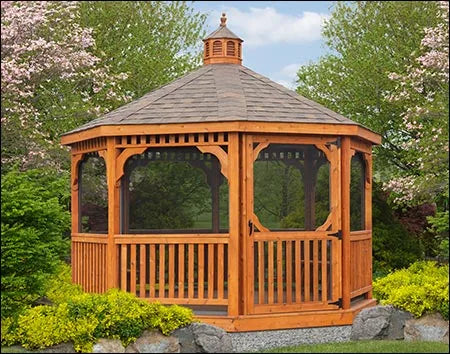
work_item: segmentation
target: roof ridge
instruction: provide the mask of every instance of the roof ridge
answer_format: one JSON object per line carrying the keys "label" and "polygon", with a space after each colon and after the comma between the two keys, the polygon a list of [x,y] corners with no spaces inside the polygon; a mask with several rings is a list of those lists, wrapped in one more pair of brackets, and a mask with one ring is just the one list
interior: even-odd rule
{"label": "roof ridge", "polygon": [[[118,121],[120,122],[126,120],[129,116],[138,112],[145,108],[156,101],[161,99],[176,90],[186,85],[211,70],[211,67],[202,66],[198,69],[192,72],[190,72],[175,80],[154,90],[141,97],[143,98],[148,95],[152,93],[166,89],[171,85],[176,86],[168,90],[160,95],[149,101],[146,101],[144,105],[135,110]],[[193,76],[187,80],[189,76]],[[185,79],[185,82],[180,82]]]}
{"label": "roof ridge", "polygon": [[324,106],[305,97],[277,83],[262,75],[257,73],[250,69],[242,65],[242,69],[241,70],[259,80],[285,93],[299,101],[313,108],[317,109],[323,113],[337,120],[342,122],[346,121],[350,121],[355,124],[359,125],[359,123],[355,122],[344,116],[332,111]]}

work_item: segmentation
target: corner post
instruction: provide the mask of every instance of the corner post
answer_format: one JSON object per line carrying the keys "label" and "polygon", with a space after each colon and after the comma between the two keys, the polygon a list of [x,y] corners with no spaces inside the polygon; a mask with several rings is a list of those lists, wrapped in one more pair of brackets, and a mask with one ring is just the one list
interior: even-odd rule
{"label": "corner post", "polygon": [[[79,173],[80,163],[84,154],[71,154],[71,236],[80,232],[80,219],[79,186]],[[72,282],[76,284],[79,280],[76,275],[80,266],[76,261],[75,243],[71,239],[71,255],[72,277]]]}
{"label": "corner post", "polygon": [[[370,261],[370,268],[366,270],[369,274],[370,280],[371,285],[372,283],[372,274],[373,270],[372,248],[373,227],[372,222],[372,164],[372,153],[367,153],[369,154],[364,154],[365,158],[366,167],[365,179],[365,189],[364,187],[365,195],[365,209],[364,207],[365,215],[365,229],[370,230],[371,236],[369,253]],[[366,299],[372,299],[372,289],[366,295]]]}
{"label": "corner post", "polygon": [[107,137],[107,145],[106,160],[107,174],[108,196],[108,234],[106,260],[106,281],[107,289],[118,287],[118,261],[115,242],[114,241],[114,235],[119,233],[119,216],[119,187],[116,183],[116,161],[118,152],[115,146],[115,137]]}
{"label": "corner post", "polygon": [[229,133],[228,160],[228,172],[229,194],[229,232],[228,257],[228,316],[238,316],[239,312],[239,295],[240,291],[239,286],[240,278],[243,274],[240,274],[239,259],[240,254],[239,249],[239,221],[240,202],[239,193],[240,189],[239,172],[239,140],[238,133]]}
{"label": "corner post", "polygon": [[350,137],[343,137],[341,147],[341,181],[342,225],[342,305],[343,309],[350,309],[350,294],[351,290],[350,275],[351,268],[350,259],[351,254],[350,233],[350,177],[351,169],[350,162],[351,164]]}

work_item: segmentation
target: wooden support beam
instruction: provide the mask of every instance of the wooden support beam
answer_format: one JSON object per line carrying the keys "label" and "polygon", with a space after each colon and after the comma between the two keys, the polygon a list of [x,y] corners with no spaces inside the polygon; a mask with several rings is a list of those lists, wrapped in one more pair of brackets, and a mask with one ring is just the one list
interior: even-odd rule
{"label": "wooden support beam", "polygon": [[239,309],[239,296],[240,292],[239,285],[240,278],[239,263],[240,252],[239,245],[240,226],[239,228],[240,216],[240,208],[239,187],[240,183],[239,176],[239,140],[238,133],[229,133],[228,162],[229,204],[229,235],[230,233],[228,248],[228,316],[237,316]]}
{"label": "wooden support beam", "polygon": [[351,270],[350,257],[351,253],[350,234],[350,184],[351,162],[350,137],[343,137],[341,145],[341,179],[342,187],[341,185],[342,221],[342,295],[343,299],[342,303],[344,309],[350,309],[350,298],[351,286],[350,282],[351,278]]}
{"label": "wooden support beam", "polygon": [[119,207],[119,188],[116,184],[116,164],[119,153],[115,146],[115,137],[108,137],[107,140],[106,168],[107,172],[108,198],[108,235],[106,261],[106,277],[107,289],[118,287],[118,280],[119,275],[118,262],[115,242],[114,241],[114,235],[119,233],[119,224],[120,220]]}

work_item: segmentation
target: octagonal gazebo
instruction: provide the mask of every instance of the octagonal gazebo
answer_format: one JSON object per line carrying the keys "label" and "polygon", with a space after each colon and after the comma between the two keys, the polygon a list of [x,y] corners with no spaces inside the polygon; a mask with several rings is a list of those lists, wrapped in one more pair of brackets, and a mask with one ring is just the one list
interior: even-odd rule
{"label": "octagonal gazebo", "polygon": [[204,66],[122,107],[65,134],[61,143],[71,147],[72,165],[72,263],[73,281],[82,285],[87,292],[103,292],[110,288],[121,288],[149,301],[191,306],[200,320],[220,326],[228,331],[243,331],[352,324],[355,313],[376,302],[372,299],[371,146],[381,142],[379,135],[344,117],[283,87],[241,65],[242,59],[242,41],[226,27],[226,19],[223,15],[220,27],[204,40]]}

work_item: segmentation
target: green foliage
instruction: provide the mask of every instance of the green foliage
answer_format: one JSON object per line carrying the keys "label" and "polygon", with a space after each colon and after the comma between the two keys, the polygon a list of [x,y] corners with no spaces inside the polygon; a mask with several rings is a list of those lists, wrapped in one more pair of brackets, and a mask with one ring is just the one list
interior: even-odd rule
{"label": "green foliage", "polygon": [[[2,322],[2,345],[20,344],[26,348],[31,349],[43,348],[67,341],[72,341],[77,351],[88,352],[92,351],[92,346],[98,338],[120,338],[125,346],[137,339],[145,329],[157,329],[166,335],[177,328],[191,323],[193,319],[192,310],[175,305],[167,307],[158,303],[151,303],[138,299],[132,294],[113,289],[104,294],[77,294],[65,301],[53,306],[39,306],[28,310],[16,319],[9,318]],[[57,300],[62,300],[64,296],[59,296]]]}
{"label": "green foliage", "polygon": [[422,258],[422,248],[419,240],[409,233],[399,221],[395,218],[393,209],[388,203],[378,184],[374,183],[373,188],[372,202],[373,226],[373,255],[374,271],[375,275],[379,274],[385,274],[392,270],[407,267],[412,263]]}
{"label": "green foliage", "polygon": [[110,2],[86,1],[81,4],[81,24],[93,29],[98,54],[105,57],[105,64],[109,66],[111,71],[118,74],[124,72],[128,73],[128,77],[121,85],[126,93],[135,99],[152,90],[167,83],[193,69],[200,64],[201,45],[204,34],[203,26],[206,20],[206,16],[194,10],[190,4],[180,1],[171,2],[151,1],[132,1]]}
{"label": "green foliage", "polygon": [[426,313],[440,312],[444,318],[449,319],[448,307],[449,297],[449,264],[440,266],[436,262],[430,261],[420,261],[413,264],[408,269],[401,269],[394,272],[385,277],[374,281],[373,286],[374,296],[381,301],[382,304],[391,304],[399,308],[406,310],[419,317]]}
{"label": "green foliage", "polygon": [[204,213],[211,213],[211,190],[207,183],[205,173],[200,169],[192,166],[186,162],[152,161],[148,165],[136,167],[132,172],[130,178],[130,229],[184,229],[193,227],[195,218]]}
{"label": "green foliage", "polygon": [[69,255],[69,242],[67,237],[70,230],[70,215],[67,209],[69,198],[68,175],[56,176],[51,171],[41,170],[31,170],[24,172],[13,170],[2,176],[1,187],[1,196],[2,200],[1,209],[2,216],[1,229],[2,266],[1,281],[1,312],[2,318],[11,315],[25,307],[42,294],[45,277],[52,273],[57,263]]}
{"label": "green foliage", "polygon": [[430,226],[431,227],[427,230],[436,235],[440,243],[438,253],[439,258],[448,261],[449,257],[449,210],[442,212],[437,212],[435,216],[426,217]]}
{"label": "green foliage", "polygon": [[374,161],[374,168],[377,176],[389,179],[393,170],[408,168],[404,161],[405,151],[399,147],[403,131],[398,128],[402,125],[401,113],[407,110],[398,102],[391,102],[383,98],[387,92],[392,92],[397,84],[387,76],[390,72],[405,73],[407,66],[416,64],[410,54],[419,50],[425,27],[433,27],[438,21],[438,2],[416,1],[353,1],[351,2],[336,2],[333,7],[330,20],[324,25],[323,36],[331,53],[320,58],[317,63],[302,66],[298,73],[298,93],[314,100],[383,135],[383,144],[375,150],[377,155]]}
{"label": "green foliage", "polygon": [[68,264],[62,263],[57,266],[54,274],[51,275],[46,279],[44,287],[45,291],[45,295],[52,303],[56,304],[60,304],[68,301],[73,297],[77,295],[81,295],[83,292],[81,286],[77,284],[72,283],[71,267]]}

